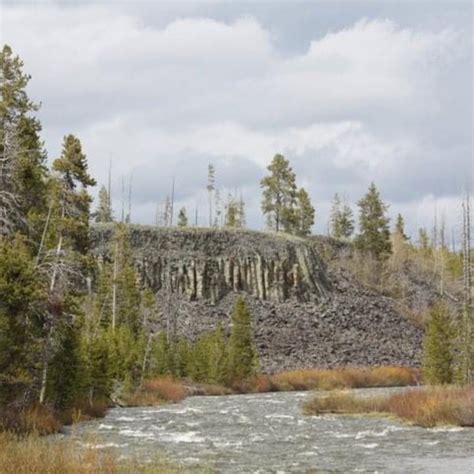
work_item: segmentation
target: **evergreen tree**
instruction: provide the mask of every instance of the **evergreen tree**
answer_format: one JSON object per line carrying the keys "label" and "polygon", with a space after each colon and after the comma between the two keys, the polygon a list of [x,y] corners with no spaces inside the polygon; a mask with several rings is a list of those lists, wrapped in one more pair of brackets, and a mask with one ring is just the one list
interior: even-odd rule
{"label": "evergreen tree", "polygon": [[241,228],[245,226],[245,205],[241,197],[238,201],[233,195],[229,194],[225,208],[225,217],[224,221],[226,227],[235,228]]}
{"label": "evergreen tree", "polygon": [[425,251],[427,251],[430,247],[430,242],[428,234],[426,228],[420,228],[419,230],[419,234],[418,243],[421,249]]}
{"label": "evergreen tree", "polygon": [[180,209],[178,216],[178,226],[181,227],[187,227],[188,225],[188,219],[186,211],[186,207],[185,209],[184,207]]}
{"label": "evergreen tree", "polygon": [[85,364],[82,356],[79,335],[79,329],[73,325],[66,325],[62,328],[59,349],[55,354],[50,363],[50,371],[48,381],[48,399],[53,401],[56,408],[61,410],[65,410],[73,407],[74,403],[85,397],[83,381],[84,381]]}
{"label": "evergreen tree", "polygon": [[300,188],[296,194],[295,224],[295,232],[297,235],[304,236],[311,234],[311,229],[314,224],[315,218],[315,210],[311,203],[309,195],[304,188]]}
{"label": "evergreen tree", "polygon": [[99,196],[99,203],[96,211],[94,215],[95,217],[95,221],[99,223],[108,223],[113,222],[113,213],[111,205],[111,200],[108,192],[104,185],[100,187],[98,198]]}
{"label": "evergreen tree", "polygon": [[209,360],[208,367],[207,382],[217,384],[225,384],[228,378],[227,367],[227,360],[226,339],[224,335],[222,325],[219,323],[216,329],[212,332],[208,342],[208,356]]}
{"label": "evergreen tree", "polygon": [[257,355],[254,343],[251,322],[251,317],[244,299],[240,296],[236,301],[232,318],[232,325],[228,348],[228,375],[230,383],[241,381],[247,379],[256,373],[256,369],[258,362]]}
{"label": "evergreen tree", "polygon": [[372,255],[377,259],[382,259],[388,255],[391,251],[389,224],[389,219],[386,215],[388,207],[381,199],[379,192],[374,183],[371,183],[367,194],[358,202],[359,210],[359,221],[360,233],[356,239],[356,246],[361,251]]}
{"label": "evergreen tree", "polygon": [[453,379],[453,360],[452,349],[453,333],[448,309],[445,305],[439,304],[432,309],[430,316],[431,317],[426,330],[424,345],[424,354],[423,373],[427,381],[432,384],[444,384],[451,383]]}
{"label": "evergreen tree", "polygon": [[45,180],[47,173],[46,164],[46,153],[39,136],[41,125],[39,120],[31,114],[40,108],[30,100],[26,92],[26,88],[31,77],[23,72],[23,63],[18,56],[14,56],[12,50],[8,45],[4,45],[0,53],[0,234],[9,233],[16,229],[26,230],[26,224],[30,224],[30,228],[37,231],[46,207],[46,191]]}
{"label": "evergreen tree", "polygon": [[349,238],[353,234],[354,228],[354,220],[352,210],[345,200],[340,198],[339,194],[336,193],[333,198],[330,216],[330,234],[335,238]]}
{"label": "evergreen tree", "polygon": [[36,270],[28,248],[23,238],[16,236],[12,242],[0,236],[0,403],[6,403],[16,396],[20,398],[33,388],[37,375],[37,367],[36,362],[40,349],[42,322],[37,316],[37,312],[45,304],[45,294],[43,288],[41,275]]}
{"label": "evergreen tree", "polygon": [[271,164],[267,168],[270,174],[261,180],[261,187],[263,191],[262,211],[267,217],[267,221],[270,228],[278,232],[283,228],[287,231],[294,225],[294,206],[296,202],[296,178],[295,174],[290,166],[289,161],[285,159],[283,155],[278,154],[274,156]]}
{"label": "evergreen tree", "polygon": [[403,216],[399,213],[397,216],[397,218],[395,226],[395,233],[401,236],[404,240],[408,240],[408,238],[405,233],[405,224]]}

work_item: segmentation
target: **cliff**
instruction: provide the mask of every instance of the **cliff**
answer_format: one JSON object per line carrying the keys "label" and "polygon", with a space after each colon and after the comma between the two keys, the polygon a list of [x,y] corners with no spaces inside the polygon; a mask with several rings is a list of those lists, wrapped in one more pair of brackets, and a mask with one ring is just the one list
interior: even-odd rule
{"label": "cliff", "polygon": [[[135,263],[141,283],[152,288],[163,303],[171,295],[180,303],[174,305],[173,325],[178,334],[194,340],[202,331],[212,329],[220,321],[228,331],[233,303],[237,294],[244,294],[252,312],[255,335],[263,370],[270,371],[296,367],[362,365],[418,365],[420,360],[422,331],[399,312],[395,301],[361,285],[348,271],[328,269],[327,261],[335,253],[341,255],[350,250],[336,242],[323,238],[300,238],[292,236],[243,230],[186,228],[158,228],[132,225],[130,229],[130,240]],[[92,235],[94,252],[103,259],[109,259],[113,227],[109,225],[93,226]],[[157,320],[156,329],[165,328],[165,321]]]}

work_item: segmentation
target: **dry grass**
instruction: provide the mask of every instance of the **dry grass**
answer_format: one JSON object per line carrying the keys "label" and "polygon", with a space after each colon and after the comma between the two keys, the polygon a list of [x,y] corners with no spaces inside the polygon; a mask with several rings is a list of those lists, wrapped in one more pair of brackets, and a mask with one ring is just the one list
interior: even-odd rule
{"label": "dry grass", "polygon": [[159,460],[148,464],[141,464],[135,461],[119,461],[109,452],[92,448],[80,448],[71,442],[53,440],[32,435],[20,438],[10,434],[0,433],[0,473],[5,474],[96,474],[105,473],[110,474],[129,473],[176,473],[183,472],[180,468]]}
{"label": "dry grass", "polygon": [[25,409],[5,408],[0,414],[0,432],[7,431],[19,434],[28,433],[35,433],[39,435],[45,435],[58,432],[62,425],[57,415],[52,409],[47,406],[39,404],[35,404]]}
{"label": "dry grass", "polygon": [[126,398],[126,402],[128,406],[149,406],[158,405],[167,402],[171,402],[175,403],[183,400],[187,395],[186,390],[182,382],[176,380],[170,377],[161,377],[144,382],[143,387]]}
{"label": "dry grass", "polygon": [[255,382],[256,391],[261,392],[304,390],[320,389],[318,390],[328,390],[346,388],[379,387],[386,387],[415,385],[419,382],[420,376],[419,370],[405,367],[378,367],[374,368],[351,368],[329,369],[302,369],[284,372],[269,376],[258,376]]}
{"label": "dry grass", "polygon": [[431,388],[412,390],[399,394],[377,397],[361,398],[351,394],[337,392],[328,396],[321,397],[317,396],[304,405],[304,413],[311,415],[318,415],[330,413],[337,414],[362,414],[379,413],[393,415],[416,425],[424,427],[432,427],[438,425],[453,425],[474,427],[474,388],[444,387],[429,387]]}

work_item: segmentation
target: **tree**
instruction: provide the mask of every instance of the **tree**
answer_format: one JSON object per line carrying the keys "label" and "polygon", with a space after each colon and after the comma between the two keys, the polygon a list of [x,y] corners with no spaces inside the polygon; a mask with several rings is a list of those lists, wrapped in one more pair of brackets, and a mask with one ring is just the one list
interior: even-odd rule
{"label": "tree", "polygon": [[37,359],[40,352],[42,321],[38,314],[46,300],[41,274],[39,274],[23,237],[17,236],[12,240],[0,237],[0,403],[6,403],[15,397],[21,398],[34,387],[37,377]]}
{"label": "tree", "polygon": [[31,101],[26,93],[26,89],[31,77],[23,72],[23,63],[18,56],[14,56],[11,48],[6,44],[0,52],[0,235],[20,229],[25,231],[28,223],[35,231],[41,220],[41,215],[45,212],[46,204],[46,190],[45,179],[47,175],[46,162],[46,153],[39,135],[41,131],[41,123],[31,113],[39,110],[39,106]]}
{"label": "tree", "polygon": [[427,381],[432,384],[444,384],[451,383],[453,379],[453,362],[452,347],[453,333],[448,309],[444,304],[439,304],[431,310],[430,317],[426,331],[424,345],[424,351],[423,372]]}
{"label": "tree", "polygon": [[233,228],[241,228],[245,226],[245,205],[241,196],[238,201],[234,196],[229,193],[225,210],[225,226]]}
{"label": "tree", "polygon": [[245,301],[241,296],[237,298],[232,316],[232,324],[230,337],[228,347],[228,376],[231,383],[241,381],[247,379],[256,373],[256,369],[258,362],[258,358],[254,343],[252,331],[250,314]]}
{"label": "tree", "polygon": [[336,193],[333,198],[330,216],[330,234],[335,238],[349,238],[352,234],[354,230],[354,219],[352,210],[344,198],[342,200],[338,193]]}
{"label": "tree", "polygon": [[178,214],[178,226],[181,227],[187,227],[188,225],[188,219],[185,206],[182,208],[181,208]]}
{"label": "tree", "polygon": [[315,218],[315,210],[311,203],[309,195],[304,188],[300,188],[296,194],[295,224],[295,234],[302,236],[306,236],[311,233],[311,229],[314,224]]}
{"label": "tree", "polygon": [[389,219],[386,215],[388,207],[381,199],[379,192],[372,182],[367,193],[358,203],[359,209],[359,223],[360,233],[356,239],[356,245],[358,249],[364,253],[370,254],[375,258],[379,260],[385,258],[391,251],[389,223]]}
{"label": "tree", "polygon": [[397,218],[395,226],[395,233],[399,235],[404,239],[402,240],[408,240],[408,238],[405,233],[405,224],[403,216],[399,213],[397,216]]}
{"label": "tree", "polygon": [[113,213],[111,205],[111,200],[108,192],[105,186],[101,186],[98,196],[99,202],[97,209],[94,215],[95,217],[95,221],[99,223],[108,223],[113,222]]}
{"label": "tree", "polygon": [[270,228],[278,232],[283,228],[288,231],[292,226],[294,215],[293,210],[296,200],[296,178],[295,174],[290,166],[289,162],[282,154],[276,154],[271,163],[267,168],[270,174],[261,180],[261,187],[263,190],[262,211],[267,217],[267,221]]}
{"label": "tree", "polygon": [[426,228],[420,228],[419,231],[418,243],[421,249],[425,251],[427,251],[428,250],[430,246],[430,242],[428,234]]}
{"label": "tree", "polygon": [[208,192],[209,196],[209,226],[212,227],[213,223],[213,205],[212,207],[213,199],[213,193],[215,189],[215,168],[212,164],[208,164],[208,183],[206,188]]}

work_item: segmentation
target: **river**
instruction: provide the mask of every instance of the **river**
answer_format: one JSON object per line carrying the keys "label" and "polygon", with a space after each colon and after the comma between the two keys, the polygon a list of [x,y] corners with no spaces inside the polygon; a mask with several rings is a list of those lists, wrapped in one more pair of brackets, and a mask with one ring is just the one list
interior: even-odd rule
{"label": "river", "polygon": [[[307,417],[301,414],[301,404],[310,394],[306,392],[291,392],[213,397],[190,397],[180,404],[145,408],[118,408],[110,410],[104,419],[80,424],[74,430],[73,436],[82,444],[92,435],[98,447],[113,449],[120,456],[135,457],[141,460],[153,459],[158,451],[170,459],[184,464],[208,466],[218,472],[233,473],[340,472],[427,473],[474,474],[474,429],[453,427],[426,429],[410,426],[383,418],[342,416]],[[362,395],[379,393],[385,389],[357,390]]]}

